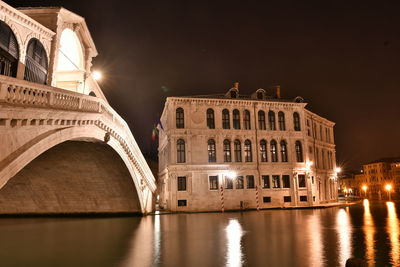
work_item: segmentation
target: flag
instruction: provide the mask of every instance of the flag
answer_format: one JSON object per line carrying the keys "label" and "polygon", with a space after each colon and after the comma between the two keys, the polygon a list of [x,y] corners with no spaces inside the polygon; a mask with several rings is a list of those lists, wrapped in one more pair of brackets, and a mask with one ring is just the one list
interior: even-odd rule
{"label": "flag", "polygon": [[152,140],[155,141],[158,136],[158,132],[157,127],[155,124],[152,131]]}

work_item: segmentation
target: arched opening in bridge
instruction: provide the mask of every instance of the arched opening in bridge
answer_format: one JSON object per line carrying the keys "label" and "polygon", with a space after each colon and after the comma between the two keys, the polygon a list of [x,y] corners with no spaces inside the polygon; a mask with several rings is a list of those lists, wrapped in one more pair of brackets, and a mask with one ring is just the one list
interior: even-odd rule
{"label": "arched opening in bridge", "polygon": [[18,44],[15,36],[11,28],[7,24],[0,20],[0,75],[4,75],[14,77],[16,77],[18,64],[19,54]]}
{"label": "arched opening in bridge", "polygon": [[26,60],[26,64],[24,78],[25,80],[37,83],[43,84],[47,84],[48,63],[46,51],[40,41],[33,37],[29,42],[27,49]]}
{"label": "arched opening in bridge", "polygon": [[0,214],[68,214],[91,213],[140,213],[141,209],[137,191],[129,171],[120,156],[107,144],[78,141],[67,141],[56,146],[43,153],[26,166],[12,178],[8,182],[0,191]]}
{"label": "arched opening in bridge", "polygon": [[85,76],[84,57],[84,52],[83,47],[79,38],[75,32],[68,28],[62,31],[60,40],[58,56],[58,60],[56,72],[56,87],[57,87],[77,92],[83,93],[84,89]]}

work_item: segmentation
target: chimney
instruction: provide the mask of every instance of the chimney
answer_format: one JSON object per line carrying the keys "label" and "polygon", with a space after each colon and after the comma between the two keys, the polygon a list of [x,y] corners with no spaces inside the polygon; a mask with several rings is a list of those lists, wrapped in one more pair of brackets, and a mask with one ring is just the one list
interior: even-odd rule
{"label": "chimney", "polygon": [[278,86],[275,86],[276,90],[276,98],[279,99],[281,98],[281,90],[280,85],[276,85]]}
{"label": "chimney", "polygon": [[239,82],[234,82],[234,88],[238,90],[239,88]]}

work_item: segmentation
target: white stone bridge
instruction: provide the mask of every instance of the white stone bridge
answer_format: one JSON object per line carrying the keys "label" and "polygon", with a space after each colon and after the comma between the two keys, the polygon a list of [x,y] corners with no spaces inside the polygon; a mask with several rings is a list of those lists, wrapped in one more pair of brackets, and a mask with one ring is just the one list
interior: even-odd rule
{"label": "white stone bridge", "polygon": [[[140,212],[145,213],[151,212],[153,208],[153,194],[156,189],[155,180],[127,124],[113,109],[105,100],[99,98],[38,84],[0,75],[0,189],[21,170],[29,163],[46,151],[59,144],[69,140],[106,143],[114,149],[122,159],[128,169],[134,185],[133,194],[136,190],[140,206]],[[76,212],[74,210],[58,211],[58,213]],[[72,174],[74,166],[65,166],[71,168]],[[88,210],[93,213],[97,210]],[[80,176],[79,172],[74,175]],[[100,211],[104,211],[100,206]]]}

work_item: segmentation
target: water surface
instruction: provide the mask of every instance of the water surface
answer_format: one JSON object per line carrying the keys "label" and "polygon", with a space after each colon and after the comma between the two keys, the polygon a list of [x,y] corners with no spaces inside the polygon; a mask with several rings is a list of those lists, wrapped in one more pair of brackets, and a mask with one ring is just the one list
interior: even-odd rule
{"label": "water surface", "polygon": [[391,202],[365,202],[345,208],[291,210],[274,210],[243,212],[184,214],[161,215],[141,217],[107,218],[38,218],[0,219],[0,266],[38,266],[42,267],[91,266],[99,267],[106,266],[126,267],[171,266],[343,266],[349,257],[354,256],[367,259],[369,266],[400,266],[400,236],[399,214],[400,204]]}

